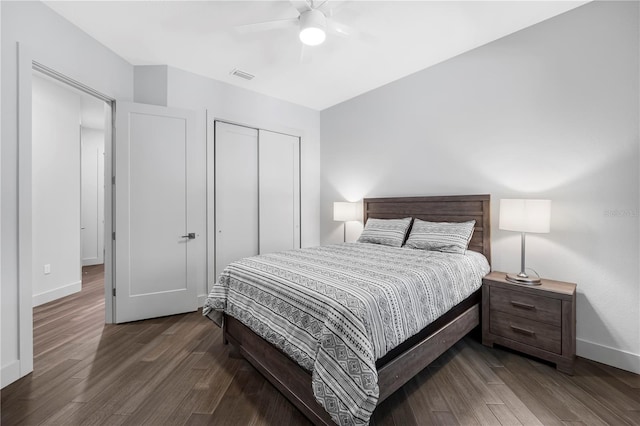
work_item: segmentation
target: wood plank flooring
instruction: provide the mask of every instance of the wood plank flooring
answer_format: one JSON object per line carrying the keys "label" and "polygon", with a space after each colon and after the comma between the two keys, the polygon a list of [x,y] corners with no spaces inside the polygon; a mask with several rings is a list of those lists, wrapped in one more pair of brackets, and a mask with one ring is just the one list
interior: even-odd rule
{"label": "wood plank flooring", "polygon": [[[83,292],[34,308],[34,373],[1,390],[1,422],[3,426],[22,425],[309,425],[308,421],[245,360],[228,358],[228,348],[222,344],[221,330],[198,312],[120,325],[104,325],[103,271],[99,266],[84,268]],[[371,425],[449,425],[640,425],[640,376],[582,359],[577,360],[574,377],[559,373],[550,365],[505,350],[484,348],[475,338],[467,336],[377,408]]]}

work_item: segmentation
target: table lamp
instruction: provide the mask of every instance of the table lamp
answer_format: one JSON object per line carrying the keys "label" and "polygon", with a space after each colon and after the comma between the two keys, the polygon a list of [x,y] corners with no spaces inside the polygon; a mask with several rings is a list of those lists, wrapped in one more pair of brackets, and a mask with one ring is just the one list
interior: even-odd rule
{"label": "table lamp", "polygon": [[346,222],[351,221],[357,221],[361,219],[359,212],[358,203],[350,202],[334,202],[333,215],[333,220],[343,222],[344,232],[344,242],[346,242]]}
{"label": "table lamp", "polygon": [[506,279],[511,282],[530,285],[540,285],[540,277],[529,277],[525,271],[525,237],[526,233],[550,233],[550,214],[551,200],[525,199],[500,199],[499,229],[504,230],[521,232],[521,269],[519,273],[515,274],[507,274]]}

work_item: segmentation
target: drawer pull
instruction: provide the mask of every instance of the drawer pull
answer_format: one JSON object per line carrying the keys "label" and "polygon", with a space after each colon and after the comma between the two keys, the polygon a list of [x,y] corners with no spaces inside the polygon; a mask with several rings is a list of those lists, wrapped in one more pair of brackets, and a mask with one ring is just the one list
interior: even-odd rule
{"label": "drawer pull", "polygon": [[515,301],[511,301],[511,304],[515,307],[523,309],[532,310],[534,310],[536,306],[532,305],[523,303]]}
{"label": "drawer pull", "polygon": [[535,332],[530,330],[511,325],[510,328],[515,332],[529,336],[534,336],[535,334]]}

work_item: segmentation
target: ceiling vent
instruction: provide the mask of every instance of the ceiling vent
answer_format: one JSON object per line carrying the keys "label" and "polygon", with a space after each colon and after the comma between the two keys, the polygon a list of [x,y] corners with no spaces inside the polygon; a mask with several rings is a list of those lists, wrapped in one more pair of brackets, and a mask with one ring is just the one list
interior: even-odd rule
{"label": "ceiling vent", "polygon": [[252,80],[255,76],[253,75],[238,69],[233,69],[230,73],[231,75],[236,76],[242,78],[246,80]]}

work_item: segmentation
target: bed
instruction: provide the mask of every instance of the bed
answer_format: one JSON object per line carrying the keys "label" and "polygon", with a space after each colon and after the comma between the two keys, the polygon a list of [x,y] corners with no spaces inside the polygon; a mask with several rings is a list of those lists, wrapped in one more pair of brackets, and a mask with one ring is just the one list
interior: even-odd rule
{"label": "bed", "polygon": [[[221,313],[225,343],[231,344],[235,352],[244,357],[257,369],[304,414],[315,424],[326,425],[368,423],[367,415],[346,416],[335,406],[343,407],[340,398],[352,396],[350,392],[340,393],[335,391],[351,385],[340,378],[340,389],[326,385],[334,376],[335,368],[329,363],[318,374],[319,364],[310,365],[305,349],[288,343],[277,333],[265,333],[251,320],[256,312],[234,312],[230,306],[229,312]],[[403,342],[373,357],[366,357],[367,351],[344,354],[344,349],[329,344],[331,361],[352,373],[358,386],[368,392],[361,402],[364,414],[370,414],[374,408],[479,324],[480,289],[458,301],[443,314]],[[482,254],[490,262],[490,226],[489,195],[461,196],[369,198],[363,201],[364,222],[370,219],[398,219],[408,217],[434,222],[463,222],[475,220],[475,227],[468,249]],[[309,250],[303,249],[260,262],[247,260],[254,267],[245,267],[238,273],[250,276],[255,275],[265,282],[278,279],[268,261],[288,262],[294,257],[307,268]],[[354,270],[358,270],[361,251],[367,247],[346,244],[341,246],[316,249],[321,263],[332,263],[337,252],[344,251],[354,258]],[[396,251],[379,248],[366,248],[379,256],[396,256]],[[363,344],[356,329],[352,339],[345,331],[339,338],[353,340],[359,349]],[[320,346],[324,346],[327,338],[322,334]],[[374,326],[365,320],[365,327]],[[211,312],[211,308],[205,305],[206,312]],[[315,310],[319,306],[309,302]],[[284,331],[290,323],[281,326]],[[371,380],[376,387],[372,392]],[[266,296],[256,293],[256,298]],[[319,381],[318,376],[323,374],[324,378]],[[243,324],[250,324],[255,331]],[[338,396],[338,403],[331,402]],[[405,261],[398,257],[400,263]]]}

